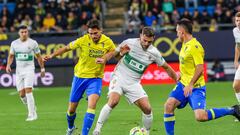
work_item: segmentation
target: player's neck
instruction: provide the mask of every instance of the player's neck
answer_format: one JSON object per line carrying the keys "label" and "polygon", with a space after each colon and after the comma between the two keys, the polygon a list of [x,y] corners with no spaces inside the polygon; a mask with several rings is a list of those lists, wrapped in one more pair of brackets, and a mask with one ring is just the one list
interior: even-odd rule
{"label": "player's neck", "polygon": [[186,43],[192,39],[194,37],[191,35],[186,35],[185,40],[184,38],[184,43]]}
{"label": "player's neck", "polygon": [[24,42],[29,38],[20,38],[21,41]]}

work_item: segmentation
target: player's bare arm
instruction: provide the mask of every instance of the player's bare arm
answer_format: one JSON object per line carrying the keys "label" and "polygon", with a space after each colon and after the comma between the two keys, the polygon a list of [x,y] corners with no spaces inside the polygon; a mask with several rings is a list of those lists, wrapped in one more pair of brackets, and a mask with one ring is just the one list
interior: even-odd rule
{"label": "player's bare arm", "polygon": [[188,96],[191,95],[192,91],[193,88],[195,83],[203,73],[204,68],[203,64],[198,64],[197,66],[196,64],[196,68],[193,78],[191,80],[189,85],[184,87],[184,94],[186,98]]}
{"label": "player's bare arm", "polygon": [[165,62],[162,66],[164,69],[172,79],[176,82],[179,80],[179,77],[176,73],[172,68],[171,66],[170,66]]}
{"label": "player's bare arm", "polygon": [[115,55],[115,59],[120,60],[124,55],[130,51],[130,49],[128,45],[126,44],[127,45],[122,45],[124,46],[120,47],[120,51],[115,53],[114,57]]}
{"label": "player's bare arm", "polygon": [[51,54],[44,57],[43,60],[44,62],[49,60],[52,59],[52,58],[62,54],[71,50],[69,45],[64,47],[63,47],[59,49]]}
{"label": "player's bare arm", "polygon": [[7,61],[6,72],[9,73],[11,72],[11,65],[13,62],[14,58],[14,54],[9,53],[8,60]]}
{"label": "player's bare arm", "polygon": [[45,73],[44,62],[40,53],[36,54],[36,57],[41,70],[40,69],[41,73],[41,77],[44,77],[45,75]]}
{"label": "player's bare arm", "polygon": [[115,54],[116,53],[115,50],[112,50],[110,51],[100,58],[96,58],[96,63],[99,64],[104,64],[112,58]]}
{"label": "player's bare arm", "polygon": [[234,63],[235,69],[237,69],[239,65],[238,60],[239,60],[240,52],[240,43],[236,43],[235,50],[235,54]]}

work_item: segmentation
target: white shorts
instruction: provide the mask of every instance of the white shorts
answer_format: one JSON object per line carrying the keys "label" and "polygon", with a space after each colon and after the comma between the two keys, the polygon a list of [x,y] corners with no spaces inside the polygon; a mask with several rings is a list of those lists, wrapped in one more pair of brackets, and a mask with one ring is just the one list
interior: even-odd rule
{"label": "white shorts", "polygon": [[33,88],[34,79],[35,73],[34,75],[34,71],[27,71],[29,72],[24,72],[22,73],[16,72],[16,86],[18,91],[19,91],[25,88]]}
{"label": "white shorts", "polygon": [[240,80],[240,66],[239,66],[235,74],[234,80]]}
{"label": "white shorts", "polygon": [[141,84],[137,82],[137,83],[128,84],[122,80],[120,79],[116,76],[114,76],[110,82],[108,95],[112,92],[116,92],[120,94],[120,95],[124,94],[127,99],[129,103],[133,103],[139,99],[143,98],[144,97],[148,97]]}

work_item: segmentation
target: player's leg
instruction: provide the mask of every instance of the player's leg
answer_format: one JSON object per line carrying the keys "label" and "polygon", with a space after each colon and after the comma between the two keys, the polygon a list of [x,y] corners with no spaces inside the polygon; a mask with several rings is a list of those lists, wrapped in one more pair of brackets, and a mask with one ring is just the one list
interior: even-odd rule
{"label": "player's leg", "polygon": [[16,73],[16,84],[17,90],[19,93],[20,98],[23,104],[27,105],[27,100],[24,87],[24,83],[23,76],[22,76],[18,73]]}
{"label": "player's leg", "polygon": [[19,95],[21,100],[24,105],[27,105],[27,99],[25,91],[25,89],[23,89],[19,91]]}
{"label": "player's leg", "polygon": [[69,101],[68,109],[66,117],[67,117],[68,126],[67,133],[66,135],[72,135],[75,129],[75,127],[74,123],[76,116],[76,111],[79,101],[82,97],[83,93],[84,94],[86,87],[85,83],[86,84],[84,79],[80,78],[74,76],[73,80],[72,85]]}
{"label": "player's leg", "polygon": [[205,97],[206,90],[206,86],[199,88],[194,88],[192,92],[192,94],[189,98],[190,102],[189,100],[190,105],[194,111],[195,117],[196,120],[202,122],[211,120],[215,119],[228,115],[233,115],[234,113],[234,109],[230,107],[226,108],[213,108],[208,110],[204,110],[205,107],[206,109],[206,95]]}
{"label": "player's leg", "polygon": [[32,89],[31,87],[29,87],[25,88],[25,89],[27,101],[28,113],[28,119],[27,117],[26,121],[32,121],[37,119],[37,115],[36,111],[35,102],[33,94]]}
{"label": "player's leg", "polygon": [[83,123],[82,131],[82,135],[88,135],[89,131],[91,128],[94,121],[95,115],[95,111],[97,103],[101,94],[102,86],[102,79],[100,78],[91,78],[93,79],[88,79],[88,85],[87,83],[86,93],[88,97],[88,107],[86,112],[85,115]]}
{"label": "player's leg", "polygon": [[29,121],[36,120],[37,118],[36,108],[35,105],[35,101],[32,90],[33,88],[34,79],[33,79],[35,75],[34,72],[35,71],[30,71],[25,73],[24,74],[24,87],[26,95],[27,100],[28,112],[28,117],[27,121]]}
{"label": "player's leg", "polygon": [[152,111],[151,106],[149,102],[148,97],[145,97],[141,98],[134,102],[142,111],[143,112],[142,115],[142,119],[143,125],[146,130],[148,134],[149,135],[150,133],[150,131],[153,119]]}
{"label": "player's leg", "polygon": [[115,78],[113,78],[110,83],[109,87],[108,98],[109,98],[107,104],[105,104],[101,110],[97,121],[96,126],[93,132],[93,135],[99,135],[104,124],[108,118],[112,110],[119,102],[120,98],[122,94],[122,89],[120,85],[122,84]]}
{"label": "player's leg", "polygon": [[167,135],[174,135],[175,118],[174,110],[178,107],[179,108],[184,108],[186,106],[187,102],[187,100],[184,95],[183,90],[184,86],[179,82],[175,87],[171,93],[170,93],[169,97],[165,103],[164,106],[164,120],[165,130]]}
{"label": "player's leg", "polygon": [[235,95],[239,104],[240,104],[240,67],[239,67],[236,72],[235,75],[234,82],[233,83],[233,87],[235,91]]}

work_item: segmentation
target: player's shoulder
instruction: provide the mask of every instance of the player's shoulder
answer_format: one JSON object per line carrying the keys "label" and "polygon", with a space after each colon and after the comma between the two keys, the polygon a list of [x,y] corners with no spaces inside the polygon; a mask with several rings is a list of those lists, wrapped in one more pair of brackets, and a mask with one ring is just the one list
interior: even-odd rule
{"label": "player's shoulder", "polygon": [[139,42],[140,44],[139,40],[140,42],[139,38],[127,38],[129,39],[125,39],[123,42],[125,43],[134,44]]}
{"label": "player's shoulder", "polygon": [[28,40],[29,42],[37,44],[37,41],[31,38],[28,38]]}
{"label": "player's shoulder", "polygon": [[17,44],[21,41],[20,40],[19,38],[14,40],[10,43],[13,45]]}
{"label": "player's shoulder", "polygon": [[236,28],[233,28],[233,33],[240,33],[240,31],[238,27],[234,27]]}

